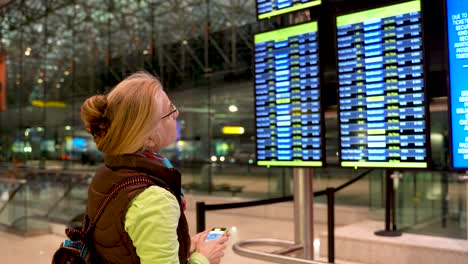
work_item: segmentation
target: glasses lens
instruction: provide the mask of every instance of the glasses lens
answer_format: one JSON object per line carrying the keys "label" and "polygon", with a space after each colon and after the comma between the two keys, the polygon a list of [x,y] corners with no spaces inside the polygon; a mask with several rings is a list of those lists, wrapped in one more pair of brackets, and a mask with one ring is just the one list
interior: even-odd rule
{"label": "glasses lens", "polygon": [[170,112],[161,118],[162,119],[163,119],[170,116],[179,110],[172,104],[171,104],[170,108],[171,108]]}

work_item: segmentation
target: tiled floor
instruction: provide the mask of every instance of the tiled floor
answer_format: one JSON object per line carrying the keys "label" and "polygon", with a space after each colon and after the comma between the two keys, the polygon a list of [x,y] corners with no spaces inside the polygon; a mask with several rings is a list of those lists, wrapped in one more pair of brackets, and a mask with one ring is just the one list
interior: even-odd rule
{"label": "tiled floor", "polygon": [[[228,264],[240,263],[245,264],[265,264],[271,262],[268,262],[242,257],[234,253],[231,248],[232,244],[240,240],[259,238],[273,238],[285,240],[294,240],[293,221],[268,219],[259,217],[237,216],[219,213],[208,212],[206,217],[207,221],[207,227],[218,226],[226,226],[230,227],[235,226],[237,231],[232,233],[229,247],[222,262]],[[24,237],[5,232],[0,231],[0,258],[2,264],[30,263],[49,264],[53,253],[60,243],[64,236],[52,234],[29,237]],[[195,215],[193,211],[188,211],[187,215],[190,225],[191,230],[195,232]],[[322,226],[315,226],[317,233],[321,231],[326,227]]]}
{"label": "tiled floor", "polygon": [[[229,214],[224,211],[208,212],[206,216],[207,222],[206,227],[219,226],[236,227],[237,232],[232,234],[230,243],[231,245],[240,240],[260,238],[271,238],[289,240],[294,240],[294,227],[291,218],[293,213],[291,205],[285,207],[280,204],[274,207],[268,206],[237,209],[229,210]],[[45,235],[25,238],[0,231],[0,264],[9,263],[50,263],[52,255],[64,237],[60,235]],[[230,201],[226,201],[219,197],[194,197],[190,192],[185,196],[192,201],[188,206],[187,216],[190,224],[191,231],[195,232],[194,200],[200,199],[209,203],[246,201],[238,197],[228,197]],[[368,193],[369,183],[365,181],[360,181],[336,198],[352,200],[356,197],[364,197],[362,193]],[[234,253],[229,246],[222,263],[263,264],[267,262],[242,257]],[[254,187],[263,186],[267,192],[271,187],[266,179],[258,186],[259,179],[255,179],[255,185],[251,178],[229,177],[221,177],[218,183],[224,183],[224,180],[235,179],[238,184]],[[342,222],[347,222],[352,214],[348,214],[349,209],[344,210],[342,208],[336,212],[337,227]],[[321,224],[314,225],[316,238],[326,229],[325,225]],[[35,210],[45,211],[37,206],[38,202],[45,202],[37,198],[30,206]],[[332,179],[325,181],[316,181],[316,183],[325,183],[335,186],[340,183]],[[313,213],[316,220],[323,216],[323,209]],[[353,243],[351,250],[351,254],[357,254]],[[360,211],[352,206],[354,212]],[[358,232],[354,237],[360,236]],[[72,206],[66,204],[67,208]],[[58,229],[63,230],[63,226]],[[371,234],[376,229],[373,228]],[[339,261],[335,263],[345,263]],[[78,209],[74,211],[82,211]]]}
{"label": "tiled floor", "polygon": [[[232,233],[229,247],[222,262],[225,264],[264,264],[271,263],[254,259],[242,257],[234,253],[231,248],[232,244],[238,241],[242,240],[262,238],[270,238],[293,241],[294,239],[294,226],[292,220],[287,220],[282,214],[287,214],[288,210],[282,210],[280,205],[276,210],[278,217],[276,218],[269,217],[241,215],[241,211],[235,214],[219,211],[206,213],[206,227],[219,226],[236,227],[236,232]],[[30,237],[23,237],[0,231],[0,263],[5,264],[28,263],[49,264],[53,253],[56,249],[65,235],[52,234]],[[397,243],[402,245],[406,243],[410,244],[421,240],[420,236],[414,235],[405,235],[398,239],[383,238],[374,236],[372,232],[382,227],[383,223],[377,222],[370,224],[366,222],[361,225],[357,224],[342,228],[336,228],[336,236],[346,236],[366,238],[363,234],[369,234],[367,239],[372,241],[389,240],[392,244]],[[192,204],[186,212],[192,234],[195,230],[195,214]],[[324,233],[326,226],[322,224],[314,224],[315,238]],[[348,250],[350,254],[367,255],[356,250],[356,244],[352,244]],[[431,242],[430,244],[441,244],[448,247],[447,242]],[[54,233],[62,233],[63,227],[59,226]],[[415,254],[416,259],[423,257],[428,257],[427,254],[419,255]],[[440,238],[428,237],[431,241],[444,240]],[[465,247],[467,242],[461,240],[459,246]],[[417,237],[408,242],[405,238],[413,236]],[[351,262],[336,261],[335,263],[343,264],[346,263],[351,264]],[[251,207],[254,209],[261,211],[262,207]],[[403,261],[397,263],[413,263],[413,261]],[[340,252],[344,252],[345,248],[340,248]],[[452,263],[468,263],[466,262],[449,262]],[[360,226],[362,228],[358,230],[353,230]],[[343,233],[339,230],[349,230]],[[326,243],[326,239],[323,239],[322,243]],[[323,262],[326,259],[320,258]],[[375,263],[371,261],[368,263]]]}
{"label": "tiled floor", "polygon": [[[49,264],[53,253],[60,243],[63,237],[58,235],[45,235],[26,238],[4,232],[0,232],[0,259],[2,264],[30,263]],[[236,216],[209,212],[206,217],[207,221],[207,227],[214,226],[237,226],[237,232],[232,235],[230,243],[232,245],[235,241],[255,238],[275,238],[280,239],[293,240],[293,224],[291,221],[267,219],[255,217],[241,216]],[[245,258],[237,255],[229,247],[224,258],[222,263],[233,264],[233,263],[252,264],[264,264],[268,262]],[[195,216],[193,211],[188,211],[187,214],[190,224],[191,230],[195,230]]]}

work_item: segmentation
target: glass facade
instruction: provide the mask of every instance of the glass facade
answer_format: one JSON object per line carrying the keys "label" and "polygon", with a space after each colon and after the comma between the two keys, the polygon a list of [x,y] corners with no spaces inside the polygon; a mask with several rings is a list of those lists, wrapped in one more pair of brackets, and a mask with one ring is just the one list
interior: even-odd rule
{"label": "glass facade", "polygon": [[[252,35],[286,23],[280,18],[257,23],[254,0],[205,0],[163,1],[144,0],[138,1],[114,0],[28,1],[9,1],[0,8],[0,59],[5,58],[6,79],[0,79],[6,95],[4,109],[0,114],[0,223],[26,230],[38,228],[44,223],[38,220],[69,221],[84,209],[87,185],[93,171],[103,160],[90,135],[85,132],[80,117],[80,106],[86,98],[97,93],[104,93],[130,73],[144,70],[159,76],[167,93],[180,112],[178,124],[180,136],[176,144],[163,152],[182,172],[185,191],[189,193],[261,198],[292,195],[292,169],[256,167],[252,58],[254,45]],[[402,231],[467,239],[466,234],[467,187],[457,175],[447,172],[447,101],[434,99],[431,105],[432,146],[434,171],[402,171],[403,176],[397,188],[397,222]],[[314,170],[314,190],[321,190],[330,186],[339,186],[365,170],[338,168],[338,124],[335,104],[327,102],[328,106],[325,115],[327,168]],[[373,219],[383,219],[384,195],[384,170],[373,169],[369,176],[337,193],[336,199],[338,206],[357,206],[369,208]],[[329,77],[325,74],[325,89],[336,89]],[[14,201],[6,202],[14,192]],[[315,202],[325,202],[321,197]]]}

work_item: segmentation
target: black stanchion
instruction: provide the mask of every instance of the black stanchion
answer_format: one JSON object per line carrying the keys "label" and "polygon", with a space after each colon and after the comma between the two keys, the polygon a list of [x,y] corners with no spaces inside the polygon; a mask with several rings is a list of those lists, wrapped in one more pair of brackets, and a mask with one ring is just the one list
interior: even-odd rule
{"label": "black stanchion", "polygon": [[205,219],[206,207],[205,202],[197,202],[196,205],[196,227],[197,233],[203,232],[205,230],[206,226]]}
{"label": "black stanchion", "polygon": [[334,233],[335,219],[334,211],[335,207],[334,208],[335,203],[334,198],[335,193],[335,189],[333,188],[328,188],[326,189],[327,197],[327,213],[328,235],[328,262],[330,263],[334,263],[335,257],[335,237]]}
{"label": "black stanchion", "polygon": [[395,206],[395,197],[393,179],[393,174],[397,172],[390,170],[386,170],[386,181],[385,186],[386,184],[385,207],[385,229],[374,232],[375,235],[393,237],[397,236],[401,236],[401,232],[396,230],[396,226],[395,213],[396,209]]}
{"label": "black stanchion", "polygon": [[[334,263],[335,259],[335,236],[334,232],[335,220],[335,193],[358,181],[371,172],[371,170],[368,170],[349,181],[335,188],[328,188],[324,190],[314,192],[313,195],[315,197],[327,195],[327,200],[328,242],[328,263]],[[212,204],[206,205],[205,202],[196,202],[196,225],[197,233],[204,231],[206,227],[206,219],[205,217],[206,211],[223,210],[248,207],[265,205],[283,202],[292,201],[294,196],[288,196],[286,197],[274,198],[254,201],[220,204]],[[390,209],[392,205],[391,199],[387,199],[388,217],[386,217],[386,228],[388,223],[388,228],[389,232],[393,232],[390,229]],[[387,183],[387,188],[390,187],[390,191],[387,191],[387,196],[389,195],[393,197],[393,184]],[[388,178],[391,179],[389,173]]]}

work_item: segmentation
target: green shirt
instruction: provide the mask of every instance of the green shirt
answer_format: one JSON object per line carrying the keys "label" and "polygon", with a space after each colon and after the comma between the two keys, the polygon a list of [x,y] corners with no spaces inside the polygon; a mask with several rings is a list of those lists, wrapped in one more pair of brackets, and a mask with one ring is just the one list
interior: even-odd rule
{"label": "green shirt", "polygon": [[[154,264],[158,263],[171,264],[179,264],[178,252],[179,248],[179,244],[177,238],[177,227],[180,216],[180,208],[178,203],[173,194],[163,188],[156,186],[151,186],[134,198],[129,207],[125,217],[125,229],[131,239],[142,264]],[[208,259],[202,254],[195,252],[190,257],[189,264],[209,264]]]}

